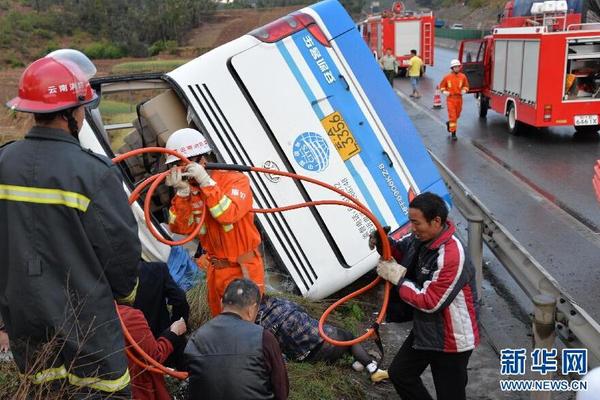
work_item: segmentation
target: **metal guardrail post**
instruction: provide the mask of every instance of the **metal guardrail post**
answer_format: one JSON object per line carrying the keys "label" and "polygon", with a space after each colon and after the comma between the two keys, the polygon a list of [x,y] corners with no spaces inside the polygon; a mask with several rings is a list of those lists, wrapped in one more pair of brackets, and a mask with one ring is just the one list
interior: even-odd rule
{"label": "metal guardrail post", "polygon": [[560,285],[552,275],[547,272],[512,235],[509,231],[496,220],[493,215],[443,163],[430,151],[430,155],[437,166],[453,198],[454,205],[468,221],[479,217],[483,218],[483,241],[530,299],[541,294],[546,294],[559,300],[555,305],[557,314],[556,319],[560,339],[567,347],[576,348],[588,348],[588,364],[592,367],[600,365],[600,326]]}
{"label": "metal guardrail post", "polygon": [[480,217],[468,216],[468,250],[471,261],[474,267],[475,267],[476,275],[477,302],[480,302],[482,298],[483,264],[483,218]]}
{"label": "metal guardrail post", "polygon": [[[556,298],[550,295],[544,293],[536,295],[532,299],[535,307],[532,325],[533,335],[533,347],[541,349],[553,349],[554,343],[556,336],[555,328],[556,312]],[[531,392],[531,400],[550,400],[552,392],[535,391],[537,392]],[[552,380],[554,374],[550,373],[544,374],[539,373],[534,379],[541,380]]]}

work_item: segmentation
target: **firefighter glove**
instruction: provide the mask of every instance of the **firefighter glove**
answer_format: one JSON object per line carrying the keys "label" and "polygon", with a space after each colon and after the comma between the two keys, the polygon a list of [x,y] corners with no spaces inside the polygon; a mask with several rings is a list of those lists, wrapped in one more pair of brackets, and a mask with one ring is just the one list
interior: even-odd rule
{"label": "firefighter glove", "polygon": [[[369,246],[370,250],[372,250],[376,248],[378,253],[381,255],[383,255],[381,238],[378,231],[374,230],[375,231],[372,231],[369,237]],[[389,226],[382,227],[386,234],[389,234],[391,227],[390,226]]]}
{"label": "firefighter glove", "polygon": [[184,197],[188,197],[190,194],[190,185],[187,181],[183,180],[183,175],[181,169],[178,167],[172,167],[169,173],[166,177],[166,185],[174,188],[177,196]]}
{"label": "firefighter glove", "polygon": [[200,187],[214,186],[216,183],[210,176],[206,170],[203,166],[197,163],[191,162],[185,167],[185,171],[186,171],[185,175],[191,177],[196,180]]}
{"label": "firefighter glove", "polygon": [[461,93],[464,94],[466,94],[468,90],[466,88],[462,88],[464,89],[461,89]]}
{"label": "firefighter glove", "polygon": [[386,280],[395,285],[397,285],[404,276],[405,276],[407,269],[393,260],[380,260],[377,266],[377,274],[382,278]]}

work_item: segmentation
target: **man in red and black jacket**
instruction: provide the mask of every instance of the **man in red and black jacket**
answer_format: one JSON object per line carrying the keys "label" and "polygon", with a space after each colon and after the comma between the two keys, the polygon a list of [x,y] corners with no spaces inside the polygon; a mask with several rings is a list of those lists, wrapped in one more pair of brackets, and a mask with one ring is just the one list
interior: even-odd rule
{"label": "man in red and black jacket", "polygon": [[[448,210],[442,198],[426,191],[412,200],[409,206],[409,216],[413,232],[398,241],[388,238],[397,260],[381,260],[377,267],[377,274],[395,285],[401,300],[413,309],[413,329],[390,365],[388,372],[396,390],[402,399],[432,399],[419,376],[430,364],[438,400],[460,400],[466,398],[467,368],[469,357],[479,342],[476,302],[475,272],[473,266],[467,261],[460,241],[454,235],[456,226],[447,219]],[[379,246],[378,236],[372,235],[369,244],[372,249]]]}

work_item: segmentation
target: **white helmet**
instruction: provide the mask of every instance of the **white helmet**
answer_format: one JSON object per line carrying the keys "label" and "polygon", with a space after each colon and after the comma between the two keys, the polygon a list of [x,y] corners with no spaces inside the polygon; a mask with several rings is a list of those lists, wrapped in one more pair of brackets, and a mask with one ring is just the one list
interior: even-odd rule
{"label": "white helmet", "polygon": [[[207,153],[211,151],[211,149],[205,137],[197,130],[189,128],[184,128],[176,131],[170,136],[166,143],[165,148],[179,152],[187,158]],[[169,154],[166,159],[166,165],[180,160],[175,156]]]}
{"label": "white helmet", "polygon": [[600,367],[597,367],[588,372],[583,378],[582,380],[587,382],[587,390],[583,391],[578,391],[576,397],[577,400],[598,400],[598,393],[600,393]]}
{"label": "white helmet", "polygon": [[455,59],[451,60],[450,64],[450,68],[451,68],[459,66],[460,68],[461,64],[460,61],[458,59]]}

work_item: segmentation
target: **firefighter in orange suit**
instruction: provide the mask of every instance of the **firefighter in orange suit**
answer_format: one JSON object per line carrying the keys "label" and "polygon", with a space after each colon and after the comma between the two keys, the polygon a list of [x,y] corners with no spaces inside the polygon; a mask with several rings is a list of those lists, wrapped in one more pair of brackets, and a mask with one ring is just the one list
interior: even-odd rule
{"label": "firefighter in orange suit", "polygon": [[453,59],[450,64],[451,72],[444,77],[439,85],[442,92],[447,98],[448,122],[446,122],[447,129],[451,134],[452,140],[456,140],[457,121],[462,110],[462,95],[468,92],[469,88],[469,84],[466,76],[460,71],[461,67],[460,61],[456,59]]}
{"label": "firefighter in orange suit", "polygon": [[[193,161],[182,169],[173,167],[166,180],[167,185],[173,187],[176,193],[172,200],[169,212],[169,224],[172,231],[181,234],[190,234],[200,220],[204,203],[207,214],[199,234],[200,243],[207,253],[209,262],[207,268],[208,303],[213,317],[221,313],[221,298],[225,289],[232,280],[243,277],[253,280],[264,293],[264,267],[258,248],[261,242],[260,235],[254,223],[254,215],[251,211],[253,202],[248,176],[236,171],[214,170],[208,173],[204,167],[211,156],[211,148],[202,134],[194,129],[186,128],[174,132],[167,141],[166,148],[178,151]],[[178,161],[176,156],[167,156],[166,164]]]}

